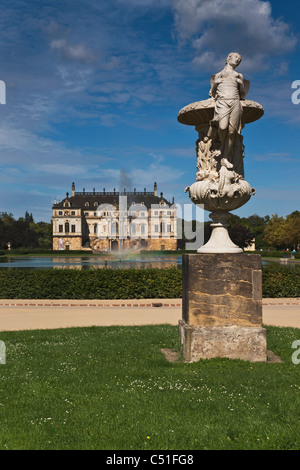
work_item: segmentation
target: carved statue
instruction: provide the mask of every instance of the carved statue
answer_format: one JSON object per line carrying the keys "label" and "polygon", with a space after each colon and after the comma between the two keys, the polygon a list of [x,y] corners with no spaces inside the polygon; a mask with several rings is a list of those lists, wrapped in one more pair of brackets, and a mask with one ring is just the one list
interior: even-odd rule
{"label": "carved statue", "polygon": [[[214,212],[210,215],[214,222],[213,227],[225,229],[224,220],[230,216],[229,211],[239,208],[248,201],[255,191],[244,178],[244,146],[241,131],[246,123],[255,121],[263,115],[264,111],[260,104],[246,99],[250,84],[248,80],[244,79],[243,75],[235,71],[242,59],[240,54],[233,52],[228,55],[224,69],[215,75],[211,75],[211,88],[209,93],[210,99],[190,104],[181,110],[178,115],[178,120],[184,124],[195,125],[199,138],[196,143],[197,165],[196,182],[185,188],[194,204],[204,204],[204,209]],[[227,234],[221,247],[217,248],[209,243],[197,251],[204,252],[225,252],[237,252],[242,251],[230,242]],[[218,213],[222,222],[217,223]]]}
{"label": "carved statue", "polygon": [[210,122],[210,126],[207,137],[212,138],[215,134],[215,128],[217,128],[221,143],[222,162],[227,168],[231,168],[230,159],[234,144],[237,134],[241,134],[242,124],[242,107],[240,100],[245,99],[247,92],[245,85],[244,78],[242,74],[236,72],[235,69],[241,62],[242,59],[239,53],[230,53],[227,58],[224,69],[211,78],[211,85],[210,96],[215,99],[215,104],[214,117]]}

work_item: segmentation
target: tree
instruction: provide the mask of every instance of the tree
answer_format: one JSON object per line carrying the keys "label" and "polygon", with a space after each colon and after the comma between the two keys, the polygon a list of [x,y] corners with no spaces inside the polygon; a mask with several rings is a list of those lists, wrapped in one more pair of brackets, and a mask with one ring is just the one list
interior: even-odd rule
{"label": "tree", "polygon": [[[238,226],[242,226],[247,228],[251,233],[253,237],[251,241],[255,240],[255,244],[256,248],[263,248],[265,244],[264,237],[264,231],[267,224],[270,218],[269,216],[261,217],[256,214],[252,215],[247,218],[239,218],[236,214],[232,214],[229,220],[229,229]],[[243,237],[246,241],[249,236],[245,230]],[[243,245],[246,246],[248,245]]]}
{"label": "tree", "polygon": [[296,247],[299,243],[300,245],[300,212],[298,211],[294,211],[294,212],[287,216],[286,219],[285,224],[284,239],[286,243],[287,247],[288,246]]}
{"label": "tree", "polygon": [[0,214],[0,218],[2,222],[3,222],[7,225],[10,225],[14,223],[15,221],[15,220],[12,213],[1,212]]}
{"label": "tree", "polygon": [[276,214],[271,217],[266,225],[264,233],[264,240],[269,246],[273,246],[279,249],[285,248],[287,243],[286,238],[286,222],[284,217],[280,217]]}
{"label": "tree", "polygon": [[38,247],[38,237],[36,233],[30,226],[29,222],[24,220],[20,219],[14,222],[13,229],[13,233],[10,241],[14,248],[23,247],[30,247],[34,248]]}
{"label": "tree", "polygon": [[30,215],[26,210],[25,215],[25,221],[31,223],[35,222],[34,221],[32,213]]}
{"label": "tree", "polygon": [[41,248],[47,249],[51,249],[52,247],[52,223],[42,222],[43,221],[36,223],[31,223],[30,226],[35,232],[37,234],[38,240],[38,246]]}
{"label": "tree", "polygon": [[248,227],[253,234],[255,239],[255,245],[257,249],[263,248],[265,246],[264,235],[265,228],[270,218],[268,215],[264,217],[261,217],[256,214],[254,214],[246,219],[242,219],[242,223]]}
{"label": "tree", "polygon": [[11,242],[12,248],[27,247],[31,247],[33,248],[38,247],[38,237],[34,229],[30,227],[30,222],[22,218],[15,220],[12,214],[2,213],[0,215],[0,249],[7,249],[8,242]]}
{"label": "tree", "polygon": [[241,248],[245,248],[252,244],[254,237],[253,233],[249,230],[249,228],[243,225],[236,225],[230,228],[229,229],[229,235],[234,244],[235,244]]}

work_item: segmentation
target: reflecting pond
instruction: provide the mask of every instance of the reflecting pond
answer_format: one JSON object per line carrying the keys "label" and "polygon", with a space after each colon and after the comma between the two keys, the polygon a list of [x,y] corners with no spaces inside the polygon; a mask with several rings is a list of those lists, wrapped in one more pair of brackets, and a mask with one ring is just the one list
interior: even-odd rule
{"label": "reflecting pond", "polygon": [[[36,256],[10,256],[0,257],[0,268],[19,269],[81,269],[104,268],[110,268],[114,269],[121,268],[145,268],[149,267],[158,268],[175,267],[182,270],[182,255],[177,254],[171,255],[148,255],[134,254],[136,255],[112,256]],[[262,263],[264,267],[275,263],[279,263],[283,266],[292,266],[296,264],[300,264],[299,260],[294,261],[289,259],[284,261],[272,259],[273,260],[264,259]]]}
{"label": "reflecting pond", "polygon": [[43,256],[28,256],[6,257],[0,258],[0,268],[21,269],[60,269],[64,268],[75,269],[108,268],[116,269],[119,268],[144,268],[148,267],[159,268],[164,268],[173,266],[180,269],[182,265],[182,255],[152,256],[135,255],[134,257],[106,257],[108,258],[93,256]]}

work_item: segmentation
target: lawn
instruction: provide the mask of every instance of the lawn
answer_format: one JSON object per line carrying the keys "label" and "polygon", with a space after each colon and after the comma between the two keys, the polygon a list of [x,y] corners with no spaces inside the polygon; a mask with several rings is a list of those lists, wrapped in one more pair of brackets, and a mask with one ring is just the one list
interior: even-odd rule
{"label": "lawn", "polygon": [[162,326],[77,328],[0,333],[0,339],[6,344],[6,364],[0,364],[0,449],[52,450],[56,449],[155,450],[234,449],[300,449],[299,427],[300,407],[300,366],[292,363],[292,343],[300,338],[300,329],[267,327],[268,348],[283,359],[283,363],[254,363],[223,359],[203,360],[196,363],[168,362],[161,352],[162,348],[178,349],[178,329],[169,325]]}

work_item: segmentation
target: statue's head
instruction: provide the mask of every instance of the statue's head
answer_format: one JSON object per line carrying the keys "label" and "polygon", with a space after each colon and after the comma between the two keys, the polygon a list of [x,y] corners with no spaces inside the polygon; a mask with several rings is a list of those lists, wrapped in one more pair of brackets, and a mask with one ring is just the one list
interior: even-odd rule
{"label": "statue's head", "polygon": [[230,64],[231,65],[235,68],[236,67],[241,63],[242,59],[241,55],[240,54],[236,52],[233,52],[229,54],[226,60],[226,64]]}

